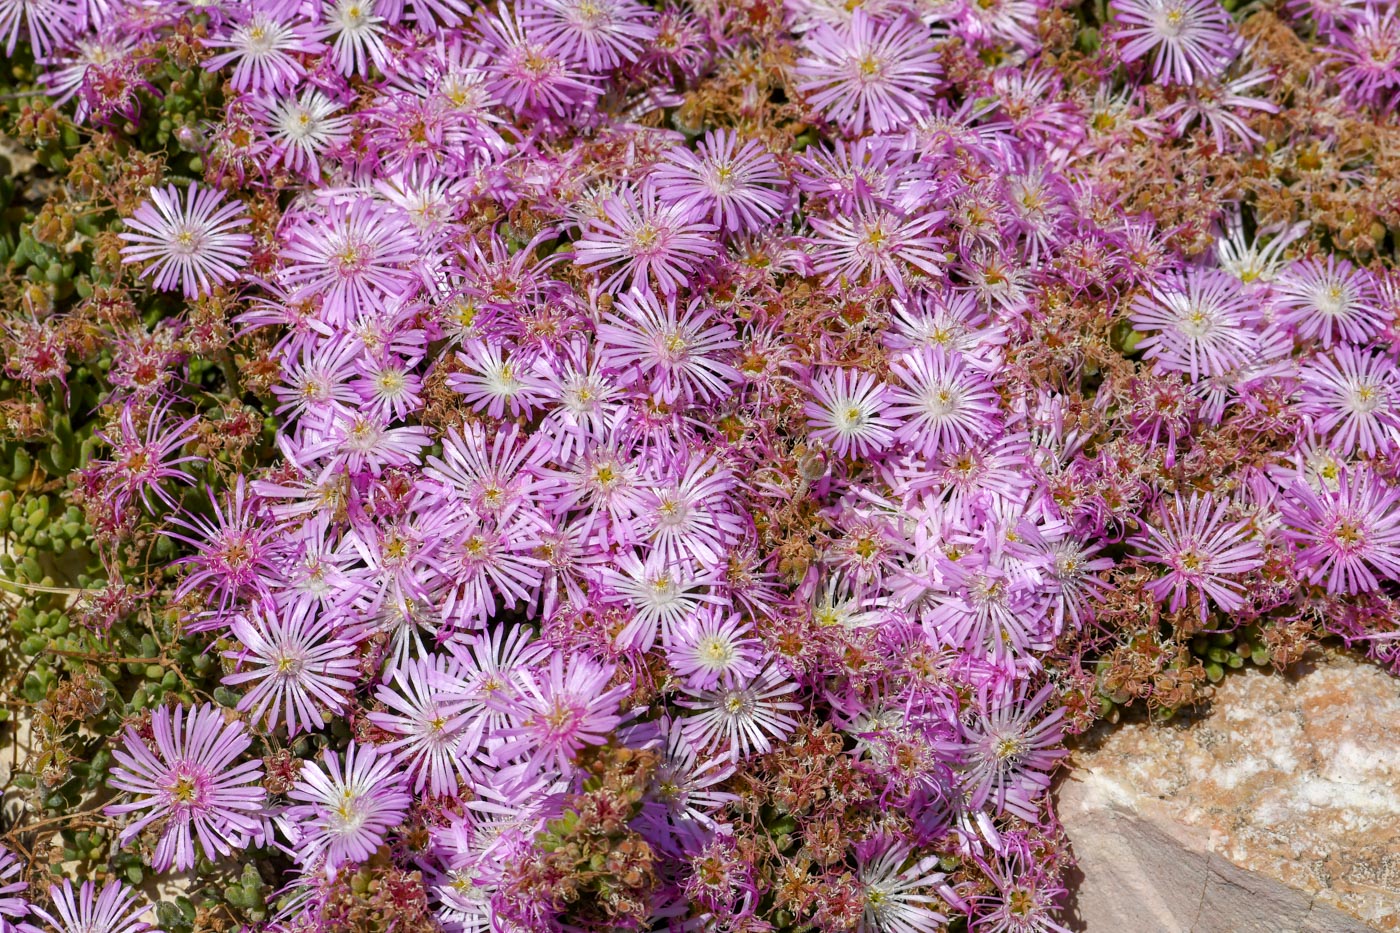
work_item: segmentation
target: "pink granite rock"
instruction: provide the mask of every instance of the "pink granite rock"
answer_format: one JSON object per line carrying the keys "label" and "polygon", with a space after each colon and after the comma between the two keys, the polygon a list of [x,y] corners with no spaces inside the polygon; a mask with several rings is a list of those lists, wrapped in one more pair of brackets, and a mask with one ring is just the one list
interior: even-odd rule
{"label": "pink granite rock", "polygon": [[1058,791],[1058,808],[1084,875],[1076,886],[1075,923],[1089,933],[1294,933],[1332,931],[1400,930],[1400,681],[1373,666],[1338,655],[1302,666],[1294,678],[1250,670],[1229,676],[1219,686],[1211,709],[1195,720],[1159,725],[1129,723],[1089,735]]}

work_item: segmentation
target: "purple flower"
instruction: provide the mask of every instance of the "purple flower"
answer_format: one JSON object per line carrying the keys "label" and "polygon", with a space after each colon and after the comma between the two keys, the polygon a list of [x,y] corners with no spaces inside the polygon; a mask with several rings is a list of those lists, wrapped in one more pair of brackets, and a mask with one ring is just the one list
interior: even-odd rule
{"label": "purple flower", "polygon": [[47,927],[40,932],[37,927],[28,927],[41,933],[145,933],[153,928],[138,918],[148,912],[149,907],[139,903],[137,893],[117,880],[105,883],[99,894],[93,881],[84,882],[76,895],[70,880],[65,879],[62,887],[53,884],[48,890],[52,905],[48,911],[36,905],[31,909],[34,915],[46,922]]}
{"label": "purple flower", "polygon": [[1166,565],[1169,574],[1147,585],[1147,590],[1160,601],[1170,596],[1169,609],[1174,612],[1187,603],[1189,593],[1197,596],[1201,622],[1206,622],[1209,598],[1225,613],[1234,613],[1244,607],[1242,575],[1263,566],[1262,549],[1245,523],[1227,521],[1228,502],[1222,501],[1217,504],[1212,496],[1193,493],[1187,502],[1178,494],[1170,507],[1160,513],[1160,528],[1151,524],[1132,543],[1142,549],[1149,560]]}
{"label": "purple flower", "polygon": [[817,271],[827,275],[827,285],[860,283],[868,278],[871,282],[887,282],[903,295],[908,283],[908,265],[929,276],[941,276],[949,256],[941,250],[945,240],[933,232],[947,216],[944,212],[934,211],[908,217],[880,207],[861,207],[855,211],[826,219],[815,217],[809,221],[816,235],[811,240]]}
{"label": "purple flower", "polygon": [[1328,355],[1321,356],[1302,367],[1303,389],[1301,410],[1313,418],[1316,430],[1327,435],[1339,453],[1348,455],[1357,449],[1369,456],[1393,447],[1400,427],[1400,373],[1392,360],[1379,353],[1361,351],[1349,345],[1339,345]]}
{"label": "purple flower", "polygon": [[802,38],[806,54],[797,61],[798,89],[806,95],[809,103],[850,134],[861,135],[868,129],[876,133],[887,133],[908,125],[929,112],[929,103],[938,84],[939,60],[932,50],[930,31],[917,21],[904,16],[885,23],[870,16],[858,7],[845,25],[819,24]]}
{"label": "purple flower", "polygon": [[1295,262],[1285,269],[1274,284],[1275,302],[1279,309],[1277,318],[1303,340],[1319,340],[1324,348],[1330,348],[1334,341],[1346,341],[1356,344],[1363,344],[1379,335],[1391,319],[1377,299],[1370,276],[1344,259],[1329,255],[1325,261],[1314,259]]}
{"label": "purple flower", "polygon": [[614,310],[597,329],[603,363],[622,371],[627,385],[645,381],[655,399],[664,403],[712,402],[729,395],[741,376],[722,356],[739,346],[733,330],[718,310],[699,297],[692,299],[682,312],[674,295],[659,298],[647,289],[634,289],[618,298]]}
{"label": "purple flower", "polygon": [[803,709],[803,704],[780,698],[797,691],[798,685],[786,679],[777,667],[769,666],[755,676],[727,686],[722,684],[710,689],[683,688],[686,696],[675,702],[694,712],[683,720],[684,735],[698,748],[723,751],[734,760],[771,750],[773,739],[782,740],[796,728],[798,722],[787,714]]}
{"label": "purple flower", "polygon": [[78,6],[69,0],[0,0],[0,35],[4,36],[6,58],[14,55],[18,43],[22,22],[26,27],[31,48],[36,58],[41,58],[62,44],[81,24],[82,15]]}
{"label": "purple flower", "polygon": [[531,494],[540,484],[533,474],[544,454],[542,445],[528,441],[525,434],[513,425],[490,436],[478,425],[467,425],[462,432],[450,428],[442,442],[443,458],[429,457],[424,474],[439,484],[439,495],[458,502],[479,516],[499,520],[507,519],[518,509],[532,502]]}
{"label": "purple flower", "polygon": [[238,18],[227,31],[221,31],[212,38],[203,40],[206,47],[228,49],[205,60],[203,67],[209,71],[217,71],[230,64],[234,65],[231,80],[234,89],[241,92],[282,91],[291,87],[306,73],[299,56],[320,51],[323,46],[306,36],[301,25],[284,21],[286,3],[278,4],[274,2],[257,2],[237,8]]}
{"label": "purple flower", "polygon": [[115,789],[140,797],[132,802],[110,805],[103,810],[109,816],[149,811],[123,830],[118,841],[125,846],[151,824],[163,823],[152,864],[156,871],[192,869],[196,861],[195,837],[205,857],[213,859],[240,851],[262,830],[257,813],[267,792],[255,784],[263,777],[261,761],[236,762],[253,744],[242,722],[227,722],[223,711],[209,703],[201,707],[162,708],[154,713],[151,722],[153,749],[129,726],[125,732],[123,747],[113,752],[116,763],[109,781]]}
{"label": "purple flower", "polygon": [[741,681],[747,682],[757,675],[762,657],[760,643],[752,635],[753,627],[739,615],[714,611],[702,612],[686,617],[677,627],[667,648],[667,660],[688,689],[709,690],[720,684],[730,687]]}
{"label": "purple flower", "polygon": [[443,26],[452,27],[459,26],[466,22],[470,12],[470,5],[464,0],[386,0],[384,14],[389,23],[399,24],[405,20],[406,8],[411,8],[411,17],[416,27],[425,33],[432,34],[441,31]]}
{"label": "purple flower", "polygon": [[99,438],[112,447],[112,460],[94,460],[91,466],[105,468],[114,481],[105,488],[112,495],[111,504],[119,519],[129,504],[138,496],[149,511],[154,511],[150,497],[152,491],[167,508],[176,509],[176,501],[161,485],[167,479],[191,485],[196,481],[180,468],[180,464],[203,462],[204,458],[193,455],[169,457],[199,436],[194,427],[200,422],[198,417],[191,417],[173,425],[166,424],[170,404],[161,404],[147,414],[144,434],[136,425],[136,405],[129,401],[122,409],[118,424],[119,431],[112,436],[98,434]]}
{"label": "purple flower", "polygon": [[287,358],[282,361],[282,379],[271,391],[282,403],[277,410],[278,414],[291,413],[291,417],[301,417],[305,412],[323,410],[333,403],[352,408],[359,399],[359,394],[349,384],[364,351],[357,341],[329,339],[303,350],[300,359]]}
{"label": "purple flower", "polygon": [[948,918],[939,911],[943,898],[930,892],[948,892],[943,873],[937,871],[938,856],[916,858],[913,847],[896,835],[882,834],[856,844],[857,883],[865,898],[860,929],[868,933],[936,933],[943,928]]}
{"label": "purple flower", "polygon": [[1335,79],[1350,98],[1378,108],[1386,105],[1388,96],[1392,107],[1396,92],[1400,92],[1400,20],[1393,6],[1381,3],[1368,4],[1345,18],[1345,28],[1338,31],[1336,45],[1328,49],[1328,56],[1334,64],[1342,66]]}
{"label": "purple flower", "polygon": [[722,230],[734,233],[754,232],[770,226],[789,201],[782,191],[786,182],[775,157],[756,140],[751,139],[740,145],[740,136],[733,131],[719,130],[707,133],[694,152],[681,148],[675,149],[669,160],[656,168],[650,177],[656,184],[656,192],[662,201],[675,203],[702,216],[708,213],[710,222]]}
{"label": "purple flower", "polygon": [[1378,590],[1381,578],[1400,581],[1400,489],[1383,483],[1366,468],[1351,468],[1338,473],[1335,487],[1318,489],[1296,480],[1279,503],[1288,538],[1300,547],[1296,560],[1302,577],[1314,585],[1325,582],[1327,593],[1352,595]]}
{"label": "purple flower", "polygon": [[[576,71],[570,65],[570,50],[579,48],[577,37],[565,30],[551,28],[547,19],[537,23],[501,1],[497,4],[494,16],[485,5],[478,11],[477,26],[488,54],[485,69],[490,78],[491,93],[511,110],[565,116],[574,108],[583,107],[600,91],[590,76]],[[614,31],[613,36],[615,50],[617,35]]]}
{"label": "purple flower", "polygon": [[323,752],[321,763],[307,763],[287,796],[296,803],[281,815],[291,835],[298,861],[305,866],[320,864],[330,876],[342,865],[367,861],[406,815],[411,799],[393,755],[370,745],[361,745],[352,741],[342,757],[329,748]]}
{"label": "purple flower", "polygon": [[1058,586],[1053,598],[1057,635],[1067,618],[1076,629],[1094,617],[1091,603],[1097,601],[1110,586],[1097,573],[1115,566],[1112,558],[1093,556],[1098,549],[1071,538],[1065,538],[1048,545],[1046,549],[1050,559],[1049,574]]}
{"label": "purple flower", "polygon": [[187,533],[167,531],[168,536],[197,548],[195,554],[176,561],[193,569],[183,580],[177,593],[180,597],[203,589],[217,597],[220,612],[238,597],[251,594],[269,596],[268,580],[272,567],[267,538],[270,530],[257,519],[261,503],[248,492],[246,479],[240,474],[229,499],[222,508],[210,492],[213,520],[200,515],[172,518],[170,522],[185,529]]}
{"label": "purple flower", "polygon": [[335,0],[324,11],[325,20],[311,32],[311,38],[321,42],[329,41],[330,47],[326,54],[342,75],[367,77],[371,65],[385,71],[389,61],[390,54],[384,40],[387,31],[385,18],[377,12],[379,8],[394,5],[392,0]]}
{"label": "purple flower", "polygon": [[1137,330],[1155,332],[1138,344],[1146,359],[1155,359],[1158,370],[1188,373],[1193,382],[1219,375],[1241,367],[1252,358],[1258,339],[1253,327],[1254,317],[1250,302],[1236,279],[1220,271],[1193,271],[1164,279],[1151,287],[1149,296],[1141,296],[1134,301],[1130,320]]}
{"label": "purple flower", "polygon": [[678,457],[667,465],[666,478],[642,492],[636,511],[636,529],[657,555],[668,561],[680,561],[691,558],[707,566],[715,565],[726,545],[738,540],[746,525],[733,511],[729,501],[736,484],[734,476],[717,458],[696,453],[686,457]]}
{"label": "purple flower", "polygon": [[632,612],[632,617],[616,636],[615,643],[619,649],[649,651],[659,636],[663,645],[672,644],[677,627],[705,604],[721,604],[724,598],[713,591],[716,580],[713,573],[698,569],[692,559],[676,556],[668,557],[664,552],[654,551],[643,560],[634,553],[620,554],[600,575],[601,582],[612,592],[614,600],[624,603]]}
{"label": "purple flower", "polygon": [[929,632],[941,641],[970,653],[1000,659],[1028,656],[1047,647],[1046,622],[1047,607],[1038,596],[1039,576],[1012,560],[997,560],[984,549],[976,549],[957,560],[936,562],[939,573],[937,585],[927,588],[926,598],[931,605],[921,613],[921,621]]}
{"label": "purple flower", "polygon": [[1040,10],[1037,0],[980,0],[976,3],[934,14],[949,17],[949,25],[955,35],[965,36],[975,44],[995,46],[1000,43],[1013,43],[1028,51],[1038,48],[1040,43],[1036,33]]}
{"label": "purple flower", "polygon": [[1153,56],[1153,78],[1165,84],[1192,84],[1199,80],[1219,77],[1238,54],[1238,43],[1230,17],[1218,0],[1112,0],[1110,6],[1116,19],[1116,34],[1121,43],[1120,54],[1125,62],[1134,62],[1149,55]]}
{"label": "purple flower", "polygon": [[493,735],[509,722],[509,701],[520,688],[522,671],[539,665],[549,653],[547,645],[533,639],[526,628],[502,625],[488,632],[476,632],[458,636],[446,646],[457,664],[455,675],[462,683],[461,694],[480,708],[479,712],[486,719],[488,732]]}
{"label": "purple flower", "polygon": [[344,108],[316,89],[308,89],[295,96],[282,97],[264,105],[260,110],[264,129],[271,142],[272,156],[266,163],[269,169],[282,164],[289,171],[311,178],[318,177],[321,170],[319,159],[330,149],[344,145],[351,137],[352,119],[346,115],[336,115]]}
{"label": "purple flower", "polygon": [[537,774],[544,770],[567,774],[572,771],[574,758],[587,745],[602,745],[623,719],[618,712],[619,703],[631,691],[627,684],[608,687],[616,668],[577,657],[566,664],[562,653],[554,652],[547,667],[538,670],[522,669],[514,696],[501,700],[500,705],[510,718],[511,726],[496,734],[505,741],[491,753],[498,762],[523,761],[525,773]]}
{"label": "purple flower", "polygon": [[812,435],[828,443],[838,456],[863,457],[887,449],[892,443],[898,422],[886,415],[888,388],[871,374],[845,369],[835,369],[824,373],[812,383],[813,398],[803,406]]}
{"label": "purple flower", "polygon": [[449,586],[442,604],[443,616],[466,626],[487,621],[497,609],[497,593],[506,608],[530,601],[531,594],[540,584],[545,563],[536,553],[541,543],[542,523],[528,511],[517,511],[493,521],[469,518],[457,524],[456,533],[444,546],[438,560],[438,568]]}
{"label": "purple flower", "polygon": [[999,431],[998,399],[992,383],[960,354],[946,352],[940,347],[924,348],[900,357],[890,368],[901,384],[891,391],[887,415],[902,422],[895,436],[930,457],[942,451],[961,449],[994,435]]}
{"label": "purple flower", "polygon": [[1332,38],[1338,28],[1360,12],[1362,8],[1372,5],[1372,0],[1290,0],[1286,5],[1290,15],[1300,19],[1305,17],[1309,18],[1315,23],[1319,36]]}
{"label": "purple flower", "polygon": [[380,686],[375,697],[388,709],[368,714],[370,721],[385,731],[404,737],[379,747],[384,751],[396,752],[395,759],[413,785],[413,792],[420,794],[426,789],[431,796],[457,795],[458,783],[470,779],[472,761],[481,743],[485,721],[479,702],[468,693],[466,683],[459,678],[452,662],[439,657],[412,660],[395,671],[392,686]]}
{"label": "purple flower", "polygon": [[738,799],[736,795],[715,788],[734,774],[734,764],[724,757],[702,758],[686,738],[680,724],[674,720],[663,720],[660,725],[659,743],[665,751],[653,777],[654,792],[644,799],[636,822],[641,832],[662,852],[671,855],[700,848],[720,826],[711,814],[721,807]]}
{"label": "purple flower", "polygon": [[281,280],[291,288],[320,295],[323,312],[332,323],[343,325],[407,293],[415,278],[407,267],[417,259],[415,234],[411,223],[401,212],[364,198],[333,201],[314,212],[291,214],[282,255],[285,262]]}
{"label": "purple flower", "polygon": [[422,450],[431,444],[429,430],[419,425],[393,425],[385,414],[366,409],[352,410],[336,406],[317,413],[313,420],[315,441],[302,450],[302,456],[311,459],[327,458],[329,465],[340,465],[354,473],[366,470],[377,475],[386,469],[404,467],[418,462]]}
{"label": "purple flower", "polygon": [[1058,872],[1038,857],[1025,833],[1018,831],[1000,835],[993,853],[986,856],[974,855],[973,860],[991,882],[990,888],[972,890],[963,905],[979,918],[976,927],[979,933],[1070,933],[1069,929],[1056,921],[1062,912],[1061,900],[1066,893]]}
{"label": "purple flower", "polygon": [[713,236],[718,230],[713,224],[698,219],[694,209],[677,202],[667,203],[658,198],[653,187],[644,185],[639,194],[628,186],[605,200],[603,213],[586,224],[582,235],[574,244],[576,262],[593,270],[613,270],[602,285],[609,291],[620,292],[629,286],[638,294],[645,294],[652,280],[664,295],[674,295],[690,273],[705,259],[715,254],[717,246]]}
{"label": "purple flower", "polygon": [[1036,800],[1048,790],[1055,767],[1069,752],[1062,746],[1064,707],[1058,707],[1047,715],[1041,716],[1043,709],[1054,694],[1053,686],[1047,684],[1027,700],[1027,683],[1023,681],[1014,691],[998,692],[986,689],[980,691],[971,716],[963,727],[963,757],[961,780],[969,799],[969,806],[979,808],[991,800],[997,812],[1009,811],[1029,820],[1036,820]]}
{"label": "purple flower", "polygon": [[533,411],[542,405],[547,397],[547,383],[534,362],[524,355],[510,352],[505,347],[473,339],[456,358],[464,370],[448,377],[449,385],[469,402],[474,410],[498,419],[508,410],[513,417]]}
{"label": "purple flower", "polygon": [[114,34],[104,29],[96,35],[73,36],[38,61],[45,69],[41,79],[56,107],[76,98],[73,121],[80,124],[94,117],[100,121],[116,113],[134,120],[139,118],[138,90],[156,90],[139,74],[146,61],[138,54],[136,37]]}
{"label": "purple flower", "polygon": [[535,0],[531,8],[531,32],[560,50],[567,58],[593,72],[605,71],[636,60],[647,45],[655,39],[655,11],[632,0]]}
{"label": "purple flower", "polygon": [[14,853],[0,846],[0,933],[13,933],[15,923],[24,919],[29,913],[31,906],[27,896],[28,886],[21,876],[25,865]]}
{"label": "purple flower", "polygon": [[1197,120],[1210,128],[1216,146],[1226,153],[1237,147],[1248,150],[1264,139],[1247,122],[1250,113],[1278,113],[1278,107],[1270,101],[1251,96],[1245,92],[1274,81],[1273,73],[1264,69],[1258,69],[1228,80],[1204,80],[1192,87],[1178,100],[1158,111],[1161,120],[1175,118],[1174,131],[1180,136]]}
{"label": "purple flower", "polygon": [[299,602],[287,610],[274,610],[255,604],[231,625],[230,634],[242,643],[242,649],[223,652],[242,669],[224,676],[222,683],[237,687],[253,684],[238,704],[238,710],[249,713],[254,721],[263,720],[268,729],[275,729],[283,709],[289,738],[303,731],[312,732],[326,725],[326,713],[340,714],[355,686],[358,665],[353,644],[336,636],[333,617],[315,613],[307,602]]}
{"label": "purple flower", "polygon": [[412,371],[412,364],[394,355],[387,354],[356,361],[360,377],[352,385],[360,403],[371,413],[387,420],[404,421],[408,415],[421,407],[422,378]]}
{"label": "purple flower", "polygon": [[187,187],[182,205],[178,189],[174,185],[150,190],[151,200],[142,204],[131,217],[122,221],[130,229],[119,236],[130,244],[122,249],[123,263],[155,261],[142,272],[142,277],[153,276],[155,288],[162,290],[180,288],[187,299],[209,293],[214,286],[238,279],[238,271],[249,259],[253,238],[248,234],[234,231],[250,222],[240,201],[224,203],[224,193],[192,183]]}

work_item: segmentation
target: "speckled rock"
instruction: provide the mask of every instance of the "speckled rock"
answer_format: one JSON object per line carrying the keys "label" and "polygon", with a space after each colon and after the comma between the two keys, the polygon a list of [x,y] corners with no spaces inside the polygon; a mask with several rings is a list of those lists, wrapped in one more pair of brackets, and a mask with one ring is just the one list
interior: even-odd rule
{"label": "speckled rock", "polygon": [[1309,931],[1400,930],[1400,681],[1375,667],[1338,655],[1302,665],[1292,678],[1250,670],[1226,677],[1210,709],[1198,718],[1162,725],[1129,723],[1088,736],[1057,791],[1059,812],[1081,866],[1071,922],[1086,932],[1285,933]]}

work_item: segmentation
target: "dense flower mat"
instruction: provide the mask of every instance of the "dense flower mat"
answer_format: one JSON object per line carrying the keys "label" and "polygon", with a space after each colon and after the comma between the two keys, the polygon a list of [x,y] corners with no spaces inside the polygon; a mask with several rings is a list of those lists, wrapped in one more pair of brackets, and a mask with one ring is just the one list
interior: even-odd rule
{"label": "dense flower mat", "polygon": [[1046,795],[1069,736],[1120,714],[1171,717],[1244,663],[1286,667],[1327,637],[1400,667],[1400,372],[1397,368],[1400,16],[1386,0],[500,0],[0,0],[0,125],[11,139],[0,189],[0,511],[7,774],[0,930],[111,933],[221,931],[1056,931],[1070,855]]}

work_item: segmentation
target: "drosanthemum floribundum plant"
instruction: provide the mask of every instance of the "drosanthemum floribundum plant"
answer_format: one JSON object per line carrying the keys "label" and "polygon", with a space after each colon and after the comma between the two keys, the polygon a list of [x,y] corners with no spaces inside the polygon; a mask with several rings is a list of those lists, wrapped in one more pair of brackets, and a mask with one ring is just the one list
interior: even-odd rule
{"label": "drosanthemum floribundum plant", "polygon": [[[36,754],[0,857],[0,933],[21,922],[63,933],[137,933],[156,920],[288,933],[351,929],[555,933],[652,930],[1059,931],[1071,860],[1047,793],[1074,735],[1137,704],[1159,719],[1210,698],[1209,684],[1246,662],[1284,668],[1331,636],[1400,672],[1395,604],[1400,588],[1400,285],[1390,153],[1400,151],[1400,17],[1367,0],[1200,0],[650,3],[633,0],[255,0],[251,3],[0,0],[8,77],[0,133],[34,150],[34,169],[17,158],[0,223],[0,556],[7,653],[23,673],[6,708],[32,731]],[[143,896],[184,871],[199,890],[149,913]],[[60,851],[72,884],[35,881]]]}

